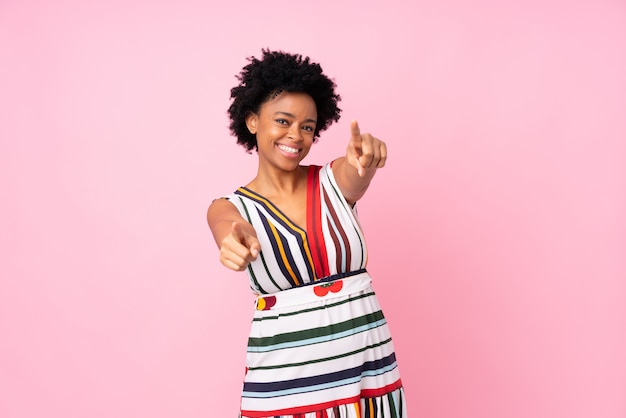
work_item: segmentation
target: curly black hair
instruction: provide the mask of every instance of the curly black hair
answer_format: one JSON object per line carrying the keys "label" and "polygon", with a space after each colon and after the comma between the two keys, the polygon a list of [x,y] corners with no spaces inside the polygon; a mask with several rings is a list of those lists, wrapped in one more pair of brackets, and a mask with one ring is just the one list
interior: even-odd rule
{"label": "curly black hair", "polygon": [[231,97],[233,101],[228,110],[230,118],[230,130],[237,138],[237,143],[245,147],[249,153],[254,149],[258,149],[255,135],[250,133],[246,124],[246,116],[252,112],[257,113],[263,103],[275,97],[282,92],[291,92],[306,93],[314,100],[317,110],[317,123],[314,133],[314,142],[319,136],[320,132],[328,128],[333,122],[337,122],[340,117],[341,110],[337,105],[341,98],[335,91],[336,84],[323,73],[320,64],[310,62],[309,56],[304,58],[299,54],[292,54],[281,51],[271,51],[267,49],[262,49],[262,60],[252,57],[246,58],[249,62],[236,77],[240,81],[239,85],[231,89]]}

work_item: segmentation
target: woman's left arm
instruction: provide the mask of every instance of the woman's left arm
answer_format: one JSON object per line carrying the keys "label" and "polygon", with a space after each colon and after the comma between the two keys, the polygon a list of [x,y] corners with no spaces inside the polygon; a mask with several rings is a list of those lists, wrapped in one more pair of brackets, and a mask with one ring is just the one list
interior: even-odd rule
{"label": "woman's left arm", "polygon": [[359,200],[365,193],[377,169],[384,167],[387,157],[387,151],[385,143],[368,133],[361,133],[357,122],[354,119],[351,123],[351,137],[347,149],[346,156],[338,159],[334,161],[332,166],[333,174],[337,183],[348,203],[352,204]]}

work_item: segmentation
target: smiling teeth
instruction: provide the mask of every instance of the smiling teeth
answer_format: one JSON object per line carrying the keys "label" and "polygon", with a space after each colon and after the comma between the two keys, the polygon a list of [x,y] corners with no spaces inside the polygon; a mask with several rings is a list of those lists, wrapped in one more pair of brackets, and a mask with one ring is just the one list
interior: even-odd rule
{"label": "smiling teeth", "polygon": [[286,152],[293,153],[297,153],[300,151],[296,148],[293,148],[285,145],[279,144],[278,147],[282,150]]}

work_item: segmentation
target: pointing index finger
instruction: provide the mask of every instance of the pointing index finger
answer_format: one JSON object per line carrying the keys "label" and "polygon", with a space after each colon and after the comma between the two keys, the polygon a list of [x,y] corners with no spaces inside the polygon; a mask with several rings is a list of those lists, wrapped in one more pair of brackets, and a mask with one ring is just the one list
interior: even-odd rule
{"label": "pointing index finger", "polygon": [[353,140],[360,140],[361,138],[360,129],[357,121],[356,120],[352,120],[351,125],[351,136]]}
{"label": "pointing index finger", "polygon": [[238,240],[239,242],[243,238],[243,234],[240,226],[238,222],[234,221],[231,226],[231,232],[234,238]]}

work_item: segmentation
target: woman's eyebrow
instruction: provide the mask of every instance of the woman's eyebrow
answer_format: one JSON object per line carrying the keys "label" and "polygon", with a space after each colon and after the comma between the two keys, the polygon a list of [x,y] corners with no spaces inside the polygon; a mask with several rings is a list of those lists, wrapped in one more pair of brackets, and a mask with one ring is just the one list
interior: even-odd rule
{"label": "woman's eyebrow", "polygon": [[[273,114],[275,115],[283,115],[291,118],[295,118],[295,115],[292,114],[288,112],[280,111],[278,111]],[[309,118],[304,121],[304,122],[308,122],[316,124],[317,121],[314,119]]]}

